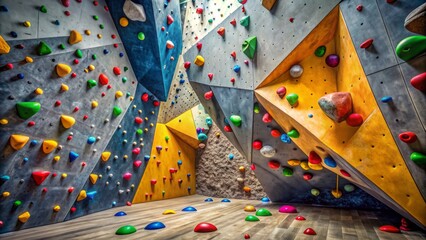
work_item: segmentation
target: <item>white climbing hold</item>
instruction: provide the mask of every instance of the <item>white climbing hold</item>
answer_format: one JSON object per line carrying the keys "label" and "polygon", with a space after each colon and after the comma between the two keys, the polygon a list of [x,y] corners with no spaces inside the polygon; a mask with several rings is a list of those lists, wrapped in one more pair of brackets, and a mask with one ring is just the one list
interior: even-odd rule
{"label": "white climbing hold", "polygon": [[125,14],[130,20],[137,21],[145,22],[146,20],[146,16],[145,11],[142,5],[141,4],[137,4],[133,2],[130,0],[126,0],[123,7],[123,11]]}

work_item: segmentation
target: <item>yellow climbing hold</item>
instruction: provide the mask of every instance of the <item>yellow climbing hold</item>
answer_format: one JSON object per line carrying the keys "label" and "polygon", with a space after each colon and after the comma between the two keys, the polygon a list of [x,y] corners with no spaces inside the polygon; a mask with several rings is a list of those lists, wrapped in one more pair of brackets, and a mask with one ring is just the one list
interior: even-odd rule
{"label": "yellow climbing hold", "polygon": [[82,41],[82,39],[83,39],[81,34],[77,31],[76,30],[72,30],[69,37],[68,42],[72,45]]}
{"label": "yellow climbing hold", "polygon": [[72,71],[71,67],[66,64],[60,63],[58,64],[57,64],[55,68],[56,72],[59,77],[65,77],[67,75]]}
{"label": "yellow climbing hold", "polygon": [[75,123],[76,121],[73,117],[65,115],[61,115],[61,122],[63,126],[63,127],[67,129],[72,127]]}
{"label": "yellow climbing hold", "polygon": [[43,94],[43,90],[40,88],[36,88],[38,89],[35,89],[34,93],[37,95],[42,95]]}
{"label": "yellow climbing hold", "polygon": [[97,36],[100,40],[102,38],[102,34],[97,34]]}
{"label": "yellow climbing hold", "polygon": [[26,212],[25,212],[18,216],[19,221],[22,223],[23,223],[27,222],[31,215],[30,214],[27,210]]}
{"label": "yellow climbing hold", "polygon": [[54,213],[55,212],[61,211],[59,210],[61,209],[59,205],[56,205],[53,209]]}
{"label": "yellow climbing hold", "polygon": [[93,65],[89,65],[88,69],[91,71],[95,70],[95,66]]}
{"label": "yellow climbing hold", "polygon": [[92,101],[91,104],[92,108],[96,108],[98,106],[98,102],[96,101]]}
{"label": "yellow climbing hold", "polygon": [[116,91],[115,96],[116,100],[117,99],[123,96],[123,92],[119,91]]}
{"label": "yellow climbing hold", "polygon": [[9,53],[10,49],[10,46],[8,44],[0,34],[0,54],[5,54]]}
{"label": "yellow climbing hold", "polygon": [[286,162],[291,166],[296,166],[300,165],[301,161],[299,160],[293,159],[291,159]]}
{"label": "yellow climbing hold", "polygon": [[50,152],[54,151],[58,144],[56,141],[52,140],[46,140],[44,141],[43,142],[42,146],[42,150],[45,154],[52,153]]}
{"label": "yellow climbing hold", "polygon": [[4,197],[5,198],[10,196],[10,192],[5,191],[5,192],[2,193],[2,197]]}
{"label": "yellow climbing hold", "polygon": [[27,142],[29,141],[29,137],[28,136],[13,134],[10,137],[10,145],[14,150],[18,150],[24,147]]}
{"label": "yellow climbing hold", "polygon": [[310,168],[307,161],[303,161],[300,163],[300,167],[304,170],[309,170]]}
{"label": "yellow climbing hold", "polygon": [[87,196],[86,191],[85,190],[81,190],[78,196],[77,201],[79,201],[84,200]]}
{"label": "yellow climbing hold", "polygon": [[89,178],[91,183],[93,184],[97,184],[96,183],[98,179],[98,175],[96,174],[90,174]]}
{"label": "yellow climbing hold", "polygon": [[119,21],[120,26],[125,27],[127,27],[129,23],[128,19],[125,17],[121,17]]}
{"label": "yellow climbing hold", "polygon": [[0,119],[0,123],[1,125],[5,125],[8,124],[8,120],[6,119]]}
{"label": "yellow climbing hold", "polygon": [[62,173],[61,176],[64,180],[67,176],[67,174],[66,173]]}
{"label": "yellow climbing hold", "polygon": [[31,22],[29,21],[25,21],[23,24],[24,26],[28,28],[31,27]]}
{"label": "yellow climbing hold", "polygon": [[310,168],[313,170],[322,170],[323,168],[324,167],[320,164],[313,164],[308,162],[309,169]]}
{"label": "yellow climbing hold", "polygon": [[85,30],[85,34],[87,35],[91,35],[91,31],[89,30]]}
{"label": "yellow climbing hold", "polygon": [[52,159],[54,159],[55,162],[56,160],[56,162],[60,160],[60,156],[56,156]]}
{"label": "yellow climbing hold", "polygon": [[255,207],[251,205],[248,205],[244,207],[244,211],[249,212],[255,212],[256,211]]}
{"label": "yellow climbing hold", "polygon": [[111,156],[111,152],[103,152],[101,155],[102,162],[103,161],[105,162],[108,161],[110,156]]}
{"label": "yellow climbing hold", "polygon": [[197,66],[201,66],[200,67],[204,65],[204,61],[205,61],[203,57],[201,55],[197,55],[194,61],[194,62]]}
{"label": "yellow climbing hold", "polygon": [[173,210],[168,209],[166,210],[161,214],[166,215],[171,214],[175,214],[177,213]]}
{"label": "yellow climbing hold", "polygon": [[31,57],[27,56],[25,58],[25,62],[29,63],[33,63],[33,59]]}
{"label": "yellow climbing hold", "polygon": [[64,92],[69,90],[69,86],[65,84],[61,84],[61,91],[63,91]]}

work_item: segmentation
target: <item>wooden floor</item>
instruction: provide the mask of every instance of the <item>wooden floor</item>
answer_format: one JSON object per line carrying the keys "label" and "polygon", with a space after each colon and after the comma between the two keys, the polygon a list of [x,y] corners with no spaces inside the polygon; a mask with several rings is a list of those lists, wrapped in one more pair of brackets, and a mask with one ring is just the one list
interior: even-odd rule
{"label": "wooden floor", "polygon": [[[388,240],[417,239],[426,239],[426,234],[422,232],[406,232],[402,234],[386,233],[378,230],[379,226],[388,224],[387,220],[380,217],[375,212],[314,207],[301,205],[295,205],[300,213],[296,214],[283,214],[278,212],[279,204],[263,204],[259,201],[247,200],[234,200],[230,203],[223,203],[218,199],[214,198],[214,202],[204,202],[205,196],[194,195],[187,197],[139,204],[128,207],[119,207],[86,216],[69,221],[0,235],[0,239],[12,239],[16,240],[33,239],[92,239],[221,239],[244,239],[244,234],[249,233],[252,239],[345,239],[384,239]],[[247,215],[252,213],[247,213],[242,209],[248,204],[269,209],[273,215],[269,217],[260,217],[260,222],[248,222],[244,220]],[[212,223],[217,226],[218,231],[209,233],[193,233],[194,226],[203,221]],[[115,232],[119,227],[128,224],[133,225],[137,228],[137,232],[130,235],[116,236]],[[147,231],[143,229],[147,224],[154,221],[160,221],[167,225],[165,229]],[[317,236],[309,236],[302,233],[309,226],[317,232]],[[198,212],[182,212],[181,209],[187,206],[197,207]],[[161,215],[165,209],[174,209],[177,214],[167,215]],[[115,218],[114,214],[119,211],[124,211],[129,215]],[[307,221],[294,221],[296,215],[303,215]]]}

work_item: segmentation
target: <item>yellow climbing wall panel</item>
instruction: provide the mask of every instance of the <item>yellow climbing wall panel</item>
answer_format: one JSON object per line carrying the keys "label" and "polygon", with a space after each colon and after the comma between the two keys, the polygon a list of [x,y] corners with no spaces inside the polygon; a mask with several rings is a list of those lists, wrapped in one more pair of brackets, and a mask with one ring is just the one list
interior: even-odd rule
{"label": "yellow climbing wall panel", "polygon": [[[375,184],[398,204],[423,224],[426,224],[426,204],[408,170],[374,98],[341,14],[334,20],[339,23],[335,34],[335,39],[326,44],[328,52],[320,59],[313,54],[298,63],[304,67],[304,74],[297,80],[291,78],[288,72],[284,74],[265,87],[256,90],[256,95],[261,103],[281,126],[287,131],[294,127],[300,132],[300,139],[292,139],[305,153],[314,150],[323,157],[325,153],[318,150],[317,146],[325,150],[330,149],[338,154],[367,178]],[[354,112],[364,116],[364,123],[359,127],[350,127],[345,122],[336,123],[327,117],[319,107],[317,102],[320,97],[335,91],[346,91],[352,94]],[[299,95],[299,105],[293,109],[285,99],[281,99],[275,92],[279,86],[285,86],[288,93],[295,93]],[[325,65],[325,56],[332,53],[337,53],[341,59],[339,66],[333,70]],[[315,48],[297,49],[299,51],[314,52]],[[308,114],[313,114],[312,118],[308,118]]]}
{"label": "yellow climbing wall panel", "polygon": [[[153,143],[153,148],[151,152],[151,157],[146,168],[132,203],[139,203],[143,202],[173,198],[195,194],[195,164],[196,150],[178,138],[163,124],[157,124]],[[156,146],[161,146],[163,150],[157,151]],[[170,173],[170,169],[176,169],[176,173]],[[178,166],[178,160],[182,160],[182,165]],[[152,184],[150,180],[156,180],[156,184]],[[166,136],[168,136],[170,140],[166,141]],[[188,187],[190,187],[190,191],[188,191]],[[182,182],[178,183],[180,179]]]}
{"label": "yellow climbing wall panel", "polygon": [[166,123],[167,128],[180,138],[182,140],[194,148],[198,148],[199,141],[197,136],[196,129],[192,113],[192,109],[189,109],[189,110],[185,112],[177,117]]}

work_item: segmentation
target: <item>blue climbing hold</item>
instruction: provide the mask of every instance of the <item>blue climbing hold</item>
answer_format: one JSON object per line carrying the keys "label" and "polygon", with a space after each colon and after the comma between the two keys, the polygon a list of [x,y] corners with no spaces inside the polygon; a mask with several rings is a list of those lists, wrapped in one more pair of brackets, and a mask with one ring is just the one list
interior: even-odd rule
{"label": "blue climbing hold", "polygon": [[241,68],[240,67],[239,65],[235,65],[233,68],[234,72],[239,73]]}
{"label": "blue climbing hold", "polygon": [[89,138],[88,136],[87,143],[89,144],[93,144],[96,140],[96,138],[92,136],[90,136]]}
{"label": "blue climbing hold", "polygon": [[190,177],[192,175],[189,173],[188,172],[187,177]]}
{"label": "blue climbing hold", "polygon": [[11,31],[10,34],[11,37],[16,38],[18,37],[17,33],[13,31]]}
{"label": "blue climbing hold", "polygon": [[177,162],[178,166],[182,165],[182,160],[178,160]]}
{"label": "blue climbing hold", "polygon": [[27,158],[26,156],[23,160],[24,162],[28,162],[29,160],[28,156]]}
{"label": "blue climbing hold", "polygon": [[213,202],[213,199],[211,198],[207,198],[203,201],[208,202]]}
{"label": "blue climbing hold", "polygon": [[185,82],[185,80],[184,79],[180,79],[179,83],[182,84],[186,83]]}
{"label": "blue climbing hold", "polygon": [[0,5],[0,12],[8,12],[8,8],[6,6],[2,5],[1,7]]}
{"label": "blue climbing hold", "polygon": [[70,162],[72,162],[78,158],[79,156],[80,155],[75,152],[71,151],[70,150],[69,157]]}
{"label": "blue climbing hold", "polygon": [[124,211],[120,211],[116,213],[115,212],[114,216],[118,216],[118,217],[122,216],[126,216],[127,215]]}
{"label": "blue climbing hold", "polygon": [[388,96],[383,97],[381,98],[381,102],[386,103],[391,102],[393,100],[392,97]]}
{"label": "blue climbing hold", "polygon": [[2,177],[1,175],[0,180],[4,182],[10,180],[10,176],[6,175],[3,176]]}
{"label": "blue climbing hold", "polygon": [[228,157],[229,157],[229,160],[233,160],[234,158],[234,156],[231,152]]}
{"label": "blue climbing hold", "polygon": [[58,26],[60,25],[60,24],[59,20],[56,20],[52,23]]}
{"label": "blue climbing hold", "polygon": [[150,155],[145,155],[144,158],[145,161],[148,161],[150,159]]}
{"label": "blue climbing hold", "polygon": [[265,203],[270,202],[270,199],[268,197],[264,197],[260,200]]}
{"label": "blue climbing hold", "polygon": [[37,140],[33,140],[30,142],[30,146],[34,146],[38,144],[38,141]]}
{"label": "blue climbing hold", "polygon": [[112,203],[113,208],[114,207],[115,207],[117,203],[114,201]]}
{"label": "blue climbing hold", "polygon": [[224,121],[225,125],[229,125],[229,122],[227,118],[224,118]]}
{"label": "blue climbing hold", "polygon": [[338,165],[337,164],[336,162],[332,157],[328,156],[324,159],[324,163],[329,167],[334,168]]}
{"label": "blue climbing hold", "polygon": [[182,211],[188,212],[192,212],[197,211],[197,209],[191,206],[190,206],[183,208]]}
{"label": "blue climbing hold", "polygon": [[201,132],[201,133],[198,134],[198,140],[200,141],[204,141],[208,139],[206,138],[208,138],[206,134]]}
{"label": "blue climbing hold", "polygon": [[119,57],[123,57],[124,55],[124,53],[120,52],[119,55]]}
{"label": "blue climbing hold", "polygon": [[291,138],[286,134],[282,134],[280,138],[282,142],[287,143],[291,143]]}
{"label": "blue climbing hold", "polygon": [[208,117],[206,119],[206,124],[209,126],[207,127],[211,127],[213,123],[212,118]]}
{"label": "blue climbing hold", "polygon": [[308,117],[311,118],[313,117],[313,114],[308,114]]}
{"label": "blue climbing hold", "polygon": [[148,230],[155,230],[167,227],[161,222],[153,222],[151,223],[150,223],[143,229]]}
{"label": "blue climbing hold", "polygon": [[97,191],[90,191],[92,192],[88,192],[86,193],[87,197],[89,200],[93,200],[95,196],[97,193]]}
{"label": "blue climbing hold", "polygon": [[232,201],[226,198],[225,198],[220,201],[222,202],[230,202]]}
{"label": "blue climbing hold", "polygon": [[109,52],[109,50],[108,49],[104,49],[103,52],[104,54],[108,54]]}
{"label": "blue climbing hold", "polygon": [[17,78],[20,79],[24,79],[24,77],[25,77],[23,73],[19,73],[18,75],[17,73]]}

